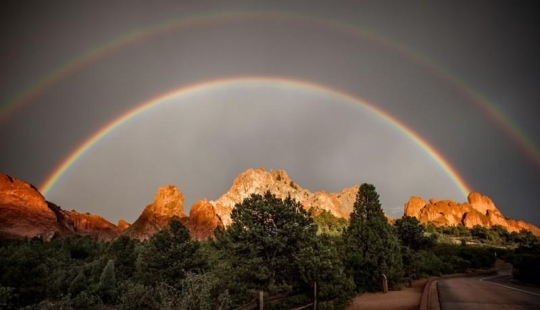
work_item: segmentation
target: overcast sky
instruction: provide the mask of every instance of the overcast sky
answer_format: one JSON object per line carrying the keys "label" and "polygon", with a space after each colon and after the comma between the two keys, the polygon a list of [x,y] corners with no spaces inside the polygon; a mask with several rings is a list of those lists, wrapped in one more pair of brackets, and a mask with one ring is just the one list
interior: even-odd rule
{"label": "overcast sky", "polygon": [[[530,138],[529,153],[540,146],[540,57],[540,11],[535,1],[508,2],[504,1],[317,1],[170,1],[11,1],[4,4],[0,13],[0,157],[0,170],[39,186],[77,146],[115,118],[144,102],[174,89],[211,80],[245,76],[278,77],[311,82],[348,93],[389,113],[425,139],[452,165],[471,188],[491,197],[504,215],[540,224],[540,172],[538,152],[531,157],[506,124],[489,117],[485,103],[499,110],[521,135]],[[230,187],[234,178],[247,168],[285,169],[298,184],[310,190],[336,191],[365,181],[376,185],[385,210],[395,217],[401,215],[403,204],[413,195],[466,201],[454,182],[422,148],[394,126],[364,108],[334,94],[318,89],[262,80],[258,83],[236,83],[179,96],[131,119],[99,141],[72,166],[45,196],[66,209],[101,214],[114,223],[121,217],[133,223],[160,185],[176,184],[186,195],[186,212],[191,204],[201,198],[216,199]],[[152,31],[175,21],[180,26],[164,31]],[[21,94],[26,95],[14,113],[10,108]],[[145,37],[125,41],[136,33],[147,33]]]}

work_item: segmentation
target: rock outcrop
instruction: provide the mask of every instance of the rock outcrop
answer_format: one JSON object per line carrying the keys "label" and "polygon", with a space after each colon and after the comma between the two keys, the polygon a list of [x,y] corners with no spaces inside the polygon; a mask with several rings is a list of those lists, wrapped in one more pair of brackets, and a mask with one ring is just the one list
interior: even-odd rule
{"label": "rock outcrop", "polygon": [[49,241],[53,236],[63,237],[71,235],[89,235],[100,240],[110,240],[118,236],[117,227],[100,216],[89,214],[82,214],[75,211],[67,211],[52,203],[47,201],[33,185],[5,174],[0,174],[0,234],[3,238],[14,239],[39,237]]}
{"label": "rock outcrop", "polygon": [[158,189],[153,202],[147,206],[137,220],[122,233],[132,238],[143,240],[150,238],[154,234],[168,225],[173,218],[177,218],[186,224],[188,219],[183,210],[184,198],[183,194],[173,185],[168,185]]}
{"label": "rock outcrop", "polygon": [[128,228],[131,225],[128,222],[122,219],[120,219],[116,225],[118,232],[121,232]]}
{"label": "rock outcrop", "polygon": [[49,208],[47,203],[44,198],[35,187],[28,183],[5,174],[0,174],[0,234],[5,238],[11,239],[39,237],[56,233],[58,231],[57,218],[54,212]]}
{"label": "rock outcrop", "polygon": [[523,229],[529,230],[536,235],[540,235],[540,229],[533,225],[522,221],[513,220],[505,218],[495,205],[492,200],[488,197],[476,192],[471,192],[468,197],[468,202],[463,203],[459,203],[449,200],[441,200],[431,199],[427,202],[419,197],[411,197],[409,201],[404,205],[404,215],[416,217],[421,223],[432,223],[438,226],[452,226],[461,224],[469,228],[478,225],[489,227],[496,225],[501,225],[511,232]]}
{"label": "rock outcrop", "polygon": [[60,237],[70,235],[88,235],[99,240],[112,240],[118,236],[119,234],[117,226],[109,222],[101,216],[88,213],[80,213],[74,210],[72,211],[67,211],[52,203],[48,202],[48,207],[57,215],[58,230],[58,234]]}
{"label": "rock outcrop", "polygon": [[189,219],[186,224],[191,234],[194,238],[199,240],[203,240],[213,235],[214,230],[219,226],[222,227],[223,225],[220,217],[216,213],[214,206],[210,201],[206,200],[200,200],[191,206]]}
{"label": "rock outcrop", "polygon": [[[316,192],[312,193],[292,181],[284,170],[247,169],[237,177],[228,191],[215,201],[199,200],[191,207],[189,218],[184,212],[184,197],[181,191],[172,185],[161,187],[157,192],[152,203],[146,207],[137,220],[131,225],[121,219],[116,226],[99,216],[75,211],[67,211],[46,200],[35,187],[28,183],[4,174],[0,174],[0,238],[14,239],[38,237],[48,240],[54,237],[63,237],[73,235],[88,235],[100,240],[111,240],[122,234],[141,240],[147,239],[168,225],[173,218],[178,218],[187,227],[194,238],[203,240],[211,236],[216,227],[226,227],[231,224],[231,213],[235,205],[241,202],[252,194],[263,194],[267,191],[282,199],[288,196],[302,204],[305,209],[325,210],[337,217],[348,218],[353,209],[359,186],[347,188],[338,193]],[[419,197],[412,197],[405,205],[405,215],[414,216],[424,223],[433,223],[440,226],[461,224],[470,228],[476,225],[486,226],[501,225],[511,232],[526,229],[540,236],[540,229],[523,221],[508,219],[503,216],[489,197],[473,192],[465,203],[457,203],[453,201],[432,199],[426,201]]]}
{"label": "rock outcrop", "polygon": [[241,202],[252,194],[258,194],[263,195],[266,191],[270,191],[275,196],[283,199],[289,196],[293,199],[300,202],[306,210],[313,208],[320,210],[325,210],[338,217],[347,218],[352,211],[359,185],[344,189],[341,193],[329,193],[322,191],[313,193],[301,187],[289,178],[286,172],[282,170],[275,170],[267,171],[263,168],[258,169],[249,169],[240,174],[233,182],[231,188],[216,201],[206,201],[208,200],[197,201],[192,207],[190,213],[188,226],[194,235],[199,239],[204,239],[211,235],[214,229],[218,226],[227,226],[231,224],[231,214],[232,210],[236,204]]}

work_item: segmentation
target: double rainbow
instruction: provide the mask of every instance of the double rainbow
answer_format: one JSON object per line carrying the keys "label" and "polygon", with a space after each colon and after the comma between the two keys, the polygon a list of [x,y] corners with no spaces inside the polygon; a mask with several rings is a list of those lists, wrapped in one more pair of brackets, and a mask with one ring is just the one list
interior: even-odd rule
{"label": "double rainbow", "polygon": [[[111,54],[160,34],[184,30],[195,27],[209,27],[231,22],[256,21],[269,21],[307,24],[334,30],[381,46],[397,52],[442,80],[478,107],[504,131],[523,151],[539,170],[540,168],[540,150],[530,138],[509,118],[489,100],[471,88],[444,68],[431,61],[426,57],[403,46],[369,31],[327,19],[289,13],[243,12],[229,12],[194,16],[168,21],[121,35],[76,57],[59,67],[13,98],[0,106],[0,123],[6,120],[40,95],[75,73]],[[135,115],[173,97],[219,85],[244,82],[249,83],[256,81],[269,81],[285,83],[292,86],[313,88],[327,91],[363,106],[387,121],[412,139],[437,161],[464,194],[469,191],[468,187],[455,170],[434,148],[408,127],[377,107],[342,91],[329,88],[315,83],[284,78],[258,77],[244,77],[240,78],[226,78],[182,87],[150,100],[118,117],[89,138],[65,159],[47,178],[42,187],[46,194],[56,181],[71,164],[102,137],[115,128]]]}

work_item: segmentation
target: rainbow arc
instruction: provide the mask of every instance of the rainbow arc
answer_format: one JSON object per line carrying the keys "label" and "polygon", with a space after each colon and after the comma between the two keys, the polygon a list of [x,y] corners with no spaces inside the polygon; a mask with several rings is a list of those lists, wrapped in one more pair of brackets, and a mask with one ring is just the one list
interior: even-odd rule
{"label": "rainbow arc", "polygon": [[465,198],[471,190],[455,168],[430,144],[412,129],[385,111],[373,104],[340,90],[308,81],[279,77],[245,76],[247,77],[236,77],[207,81],[180,87],[159,95],[144,102],[114,119],[89,137],[59,164],[40,187],[41,192],[46,195],[67,170],[80,158],[95,145],[118,127],[144,112],[157,107],[173,99],[202,92],[208,91],[220,87],[261,85],[270,84],[301,89],[322,91],[343,101],[354,104],[363,108],[391,126],[411,140],[423,150],[440,166]]}

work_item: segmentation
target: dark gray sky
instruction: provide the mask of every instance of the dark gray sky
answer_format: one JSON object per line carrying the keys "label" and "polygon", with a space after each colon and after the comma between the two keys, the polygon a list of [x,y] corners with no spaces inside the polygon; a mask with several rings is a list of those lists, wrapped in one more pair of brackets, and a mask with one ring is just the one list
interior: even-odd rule
{"label": "dark gray sky", "polygon": [[[472,189],[490,196],[506,216],[540,224],[540,169],[505,127],[491,118],[467,93],[473,90],[498,109],[537,147],[540,143],[538,119],[540,115],[540,43],[540,10],[534,1],[509,2],[505,1],[264,1],[173,1],[169,2],[127,1],[6,1],[0,13],[0,117],[0,171],[11,174],[39,186],[78,145],[109,122],[144,101],[180,87],[209,80],[243,76],[275,76],[318,83],[351,94],[388,112],[421,135],[450,162]],[[216,199],[229,188],[234,177],[251,166],[286,170],[297,183],[308,189],[334,191],[364,182],[375,183],[386,211],[397,217],[410,195],[466,200],[440,166],[407,136],[364,109],[324,91],[265,82],[256,85],[238,84],[206,90],[177,98],[144,113],[117,128],[88,151],[60,178],[46,198],[66,208],[101,214],[113,222],[121,218],[134,221],[159,187],[172,182],[186,194],[187,207],[200,198]],[[245,17],[208,18],[110,50],[100,57],[79,63],[77,70],[63,71],[69,62],[125,36],[169,21],[246,11]],[[31,94],[26,103],[8,117],[6,108],[18,94]],[[64,74],[38,93],[34,85],[55,72]],[[356,35],[346,28],[354,27],[370,35]],[[342,27],[330,27],[331,22],[341,23]]]}

